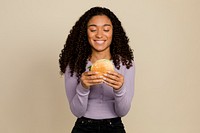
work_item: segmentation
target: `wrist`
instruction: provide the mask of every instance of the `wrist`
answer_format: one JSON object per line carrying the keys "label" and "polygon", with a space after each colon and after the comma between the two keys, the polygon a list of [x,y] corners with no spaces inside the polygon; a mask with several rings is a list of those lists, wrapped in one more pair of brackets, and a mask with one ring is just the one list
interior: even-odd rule
{"label": "wrist", "polygon": [[81,86],[82,84],[83,88],[88,89],[91,87],[86,85],[82,82],[81,81]]}

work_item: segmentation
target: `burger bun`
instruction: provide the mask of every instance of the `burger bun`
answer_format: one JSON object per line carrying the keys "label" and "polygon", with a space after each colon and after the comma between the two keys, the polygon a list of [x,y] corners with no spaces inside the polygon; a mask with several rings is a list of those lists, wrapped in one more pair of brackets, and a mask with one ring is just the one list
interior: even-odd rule
{"label": "burger bun", "polygon": [[101,76],[109,71],[114,71],[114,66],[112,62],[110,60],[106,59],[101,59],[99,60],[98,60],[94,63],[93,63],[91,67],[91,71],[96,72],[100,73],[99,74],[99,76]]}

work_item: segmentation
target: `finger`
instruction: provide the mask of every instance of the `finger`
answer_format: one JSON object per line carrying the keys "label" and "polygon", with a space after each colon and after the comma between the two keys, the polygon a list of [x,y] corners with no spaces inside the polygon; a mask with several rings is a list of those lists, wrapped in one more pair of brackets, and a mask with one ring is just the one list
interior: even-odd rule
{"label": "finger", "polygon": [[115,79],[109,77],[112,77],[110,76],[106,76],[108,77],[103,77],[103,80],[111,84],[116,85],[117,85],[119,81]]}
{"label": "finger", "polygon": [[89,74],[87,75],[98,75],[100,73],[98,72],[90,71],[86,72]]}
{"label": "finger", "polygon": [[104,74],[104,78],[116,81],[120,81],[120,78],[117,76],[116,75]]}
{"label": "finger", "polygon": [[108,71],[107,74],[109,75],[118,76],[116,77],[121,77],[122,75],[115,71]]}
{"label": "finger", "polygon": [[110,85],[113,89],[117,90],[121,88],[121,86],[109,83],[110,82],[104,81],[104,83],[108,85],[109,87]]}
{"label": "finger", "polygon": [[103,80],[101,79],[94,79],[92,80],[88,80],[88,83],[92,85],[103,83]]}
{"label": "finger", "polygon": [[89,72],[84,72],[83,75],[86,76],[98,75],[98,72],[88,71]]}
{"label": "finger", "polygon": [[102,81],[103,77],[104,76],[100,76],[99,75],[95,76],[86,76],[86,79],[89,80],[96,80],[101,79]]}
{"label": "finger", "polygon": [[122,78],[119,78],[115,76],[117,78],[115,80],[105,77],[103,78],[104,82],[105,83],[110,86],[114,88],[114,89],[118,89],[122,87],[120,86],[122,86],[124,81],[123,80]]}
{"label": "finger", "polygon": [[82,84],[85,86],[89,87],[89,86],[103,83],[103,79],[98,79],[88,80],[84,79],[86,80],[82,80]]}

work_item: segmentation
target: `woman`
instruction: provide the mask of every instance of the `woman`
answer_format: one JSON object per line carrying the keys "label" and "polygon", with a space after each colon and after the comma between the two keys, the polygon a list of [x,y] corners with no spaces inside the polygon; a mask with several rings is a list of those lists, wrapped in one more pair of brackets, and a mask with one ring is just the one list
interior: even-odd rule
{"label": "woman", "polygon": [[[134,68],[134,59],[132,50],[128,44],[129,40],[125,32],[122,27],[121,23],[113,12],[106,8],[98,7],[93,7],[84,13],[75,24],[69,34],[63,49],[61,52],[59,61],[61,73],[65,75],[65,83],[67,96],[72,113],[78,118],[73,129],[71,133],[126,133],[121,118],[129,112],[134,92],[134,77],[135,73]],[[115,67],[115,71],[109,71],[102,76],[98,76],[98,73],[89,70],[89,68],[93,63],[100,59],[107,59],[112,61]]]}

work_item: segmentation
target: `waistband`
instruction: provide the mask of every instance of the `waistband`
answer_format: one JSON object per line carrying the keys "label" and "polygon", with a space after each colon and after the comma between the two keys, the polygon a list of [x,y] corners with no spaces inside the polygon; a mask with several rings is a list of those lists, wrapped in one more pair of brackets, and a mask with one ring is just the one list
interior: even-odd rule
{"label": "waistband", "polygon": [[109,123],[109,124],[122,122],[121,119],[121,117],[112,118],[108,119],[92,119],[84,117],[80,117],[82,118],[78,118],[77,120],[78,124],[79,122],[84,123],[99,124],[105,124]]}

